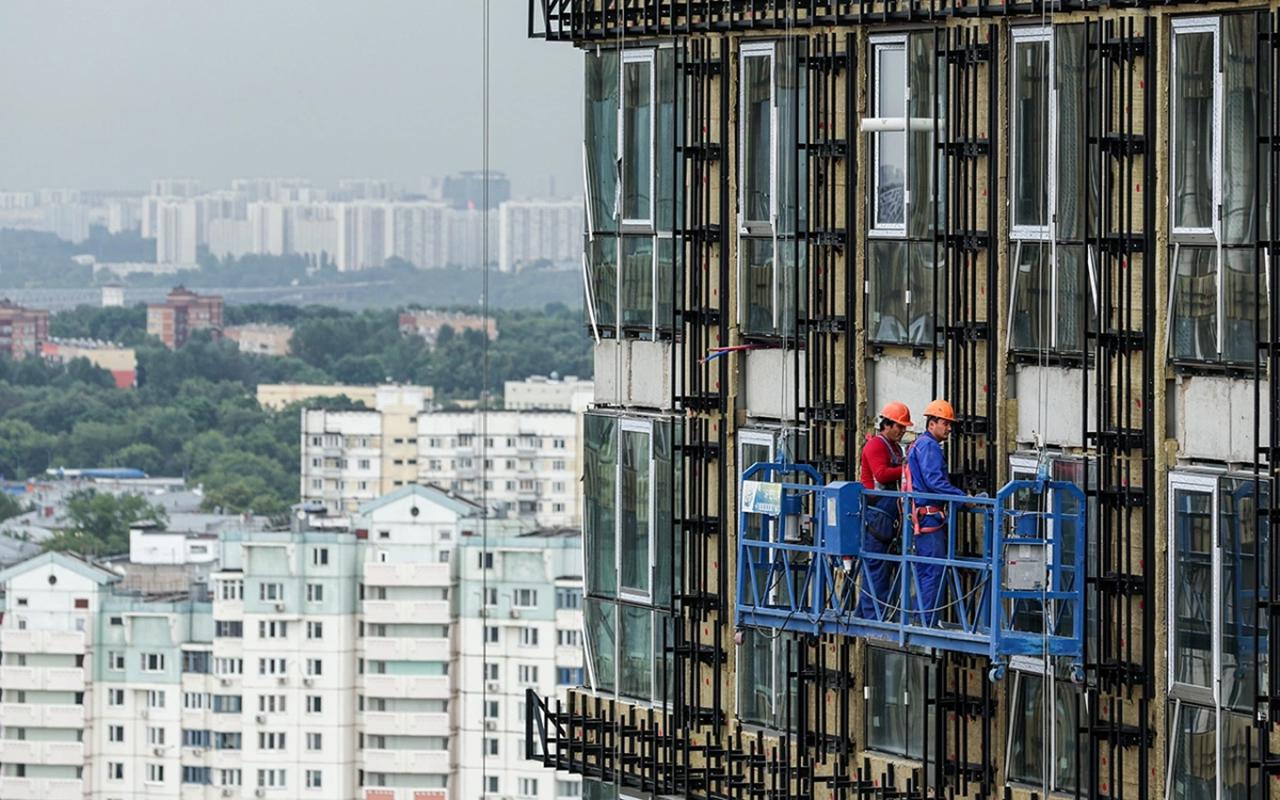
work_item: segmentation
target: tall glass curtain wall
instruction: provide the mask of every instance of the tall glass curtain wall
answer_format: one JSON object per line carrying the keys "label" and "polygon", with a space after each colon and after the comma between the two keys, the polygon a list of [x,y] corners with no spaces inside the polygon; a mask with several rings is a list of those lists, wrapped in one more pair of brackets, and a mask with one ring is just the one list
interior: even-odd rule
{"label": "tall glass curtain wall", "polygon": [[674,229],[680,212],[682,177],[675,151],[676,128],[681,118],[677,103],[677,77],[673,47],[648,47],[621,51],[603,48],[585,53],[585,189],[587,201],[587,238],[585,249],[589,312],[600,335],[651,338],[670,334],[673,327],[673,295],[680,282],[676,269]]}
{"label": "tall glass curtain wall", "polygon": [[1088,139],[1096,130],[1096,116],[1086,112],[1098,92],[1099,61],[1096,51],[1088,51],[1084,23],[1019,29],[1013,33],[1010,96],[1011,143],[1009,148],[1011,251],[1011,346],[1016,350],[1083,351],[1085,319],[1092,319],[1096,311],[1096,283],[1094,261],[1086,249],[1086,238],[1094,233],[1099,191],[1096,151]]}
{"label": "tall glass curtain wall", "polygon": [[673,641],[671,609],[674,577],[679,575],[682,546],[673,510],[680,507],[683,481],[680,463],[674,456],[682,423],[664,418],[628,418],[589,413],[584,419],[584,467],[586,592],[584,614],[589,683],[594,690],[648,702],[661,702],[670,697],[671,664],[668,649]]}
{"label": "tall glass curtain wall", "polygon": [[[1266,58],[1267,50],[1257,48],[1256,23],[1251,12],[1200,18],[1181,18],[1173,22],[1169,164],[1172,266],[1170,356],[1181,361],[1252,363],[1255,351],[1255,271],[1260,268],[1254,246],[1260,234],[1265,236],[1267,215],[1257,216],[1258,174],[1268,174],[1257,152],[1258,131],[1268,126],[1274,100],[1257,81],[1258,57]],[[1274,200],[1264,194],[1263,209]]]}
{"label": "tall glass curtain wall", "polygon": [[868,283],[868,331],[873,343],[932,344],[938,342],[934,292],[941,283],[941,254],[935,246],[935,235],[944,228],[946,189],[944,162],[935,145],[945,137],[947,103],[945,62],[936,52],[936,37],[933,31],[870,37],[870,73],[868,126],[871,160],[867,255]]}
{"label": "tall glass curtain wall", "polygon": [[1269,529],[1258,522],[1257,507],[1266,503],[1270,488],[1264,484],[1260,493],[1252,476],[1217,476],[1175,473],[1170,479],[1171,527],[1169,657],[1169,754],[1170,796],[1174,798],[1245,798],[1256,796],[1258,786],[1250,786],[1248,739],[1259,677],[1254,656],[1263,656],[1263,676],[1269,631],[1257,627],[1258,602],[1267,598],[1267,588],[1256,583],[1257,568],[1266,573]]}

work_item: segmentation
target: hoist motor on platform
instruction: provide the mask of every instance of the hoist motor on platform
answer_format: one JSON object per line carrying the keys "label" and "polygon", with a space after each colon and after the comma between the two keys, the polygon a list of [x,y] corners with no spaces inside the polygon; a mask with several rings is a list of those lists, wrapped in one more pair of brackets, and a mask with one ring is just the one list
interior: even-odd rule
{"label": "hoist motor on platform", "polygon": [[[991,498],[870,490],[855,482],[823,483],[820,473],[806,464],[757,463],[743,472],[740,495],[736,606],[738,625],[816,635],[830,633],[891,641],[898,644],[989,656],[992,680],[1002,678],[1012,655],[1064,658],[1072,663],[1073,678],[1084,679],[1086,508],[1083,492],[1073,483],[1043,479],[1009,481]],[[896,518],[891,542],[869,539],[885,526],[867,526],[872,515],[887,513]],[[918,542],[925,536],[945,536],[945,548],[928,547],[933,556],[921,555]],[[921,511],[928,511],[933,524],[921,524]]]}

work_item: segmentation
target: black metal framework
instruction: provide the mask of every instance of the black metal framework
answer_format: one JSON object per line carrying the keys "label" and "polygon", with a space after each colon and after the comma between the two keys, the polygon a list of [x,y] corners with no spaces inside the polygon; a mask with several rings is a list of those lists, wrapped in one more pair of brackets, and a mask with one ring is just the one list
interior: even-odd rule
{"label": "black metal framework", "polygon": [[[1148,797],[1155,734],[1150,717],[1155,694],[1156,622],[1155,431],[1155,301],[1156,269],[1154,184],[1156,151],[1153,125],[1156,118],[1156,19],[1127,17],[1088,23],[1088,49],[1098,54],[1095,108],[1100,117],[1093,155],[1100,184],[1089,244],[1098,266],[1098,315],[1086,334],[1095,366],[1095,417],[1086,421],[1085,441],[1091,445],[1096,486],[1089,489],[1097,504],[1096,536],[1097,560],[1089,578],[1097,588],[1098,651],[1085,654],[1090,678],[1087,705],[1091,797],[1131,798]],[[1125,783],[1132,760],[1137,759],[1137,785]],[[1088,408],[1089,380],[1083,380],[1081,402]]]}
{"label": "black metal framework", "polygon": [[[1280,413],[1280,314],[1276,314],[1276,298],[1280,298],[1280,116],[1274,106],[1280,95],[1280,12],[1257,12],[1256,17],[1258,57],[1256,61],[1258,97],[1259,127],[1256,153],[1260,188],[1255,196],[1255,212],[1260,224],[1254,265],[1255,337],[1257,348],[1254,367],[1254,477],[1258,487],[1255,497],[1264,497],[1260,487],[1267,484],[1266,502],[1257,502],[1257,530],[1267,532],[1266,559],[1254,559],[1256,587],[1265,587],[1258,598],[1253,637],[1253,674],[1268,677],[1259,683],[1255,706],[1250,772],[1257,768],[1257,778],[1251,781],[1262,798],[1280,773],[1280,755],[1272,750],[1271,739],[1280,718],[1280,675],[1275,668],[1280,662],[1280,606],[1274,588],[1280,585],[1280,503]],[[1264,432],[1261,423],[1263,412],[1269,409],[1268,426]]]}

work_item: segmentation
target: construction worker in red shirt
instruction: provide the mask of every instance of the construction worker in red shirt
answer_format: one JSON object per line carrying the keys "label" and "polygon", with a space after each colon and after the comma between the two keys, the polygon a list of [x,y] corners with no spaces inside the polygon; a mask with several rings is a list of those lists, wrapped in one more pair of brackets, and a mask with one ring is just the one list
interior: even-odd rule
{"label": "construction worker in red shirt", "polygon": [[[924,408],[926,431],[914,442],[907,459],[907,470],[904,491],[941,495],[967,496],[965,492],[951,483],[942,444],[947,440],[956,421],[954,410],[947,400],[935,399]],[[943,504],[926,501],[916,503],[909,500],[907,505],[911,514],[915,555],[944,559],[948,552],[947,511]],[[915,568],[915,582],[918,588],[916,608],[920,611],[920,624],[932,626],[945,593],[942,589],[943,565],[919,564]]]}
{"label": "construction worker in red shirt", "polygon": [[[895,491],[899,490],[906,458],[901,441],[906,431],[912,424],[908,407],[903,403],[895,401],[886,404],[879,414],[876,432],[868,436],[861,453],[861,481],[865,489]],[[881,554],[897,552],[900,546],[901,506],[896,497],[873,497],[867,502],[865,526],[868,535],[863,537],[861,548],[864,553]],[[864,559],[863,584],[856,613],[861,618],[878,620],[890,618],[889,609],[896,605],[893,595],[893,563],[872,559]]]}

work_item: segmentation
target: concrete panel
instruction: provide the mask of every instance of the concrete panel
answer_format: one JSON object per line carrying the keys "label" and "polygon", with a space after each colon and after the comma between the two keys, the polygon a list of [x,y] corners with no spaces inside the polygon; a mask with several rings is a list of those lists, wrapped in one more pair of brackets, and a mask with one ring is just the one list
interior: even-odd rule
{"label": "concrete panel", "polygon": [[671,361],[670,342],[634,340],[623,344],[629,352],[625,402],[630,406],[666,409],[671,407]]}
{"label": "concrete panel", "polygon": [[[1253,427],[1254,415],[1254,386],[1252,380],[1215,376],[1188,376],[1181,379],[1176,395],[1176,428],[1180,457],[1252,464],[1255,444]],[[1262,433],[1265,440],[1270,422],[1270,410],[1266,407],[1264,386],[1264,401],[1261,411]]]}
{"label": "concrete panel", "polygon": [[602,404],[616,404],[620,402],[619,386],[617,378],[620,354],[620,343],[615,340],[603,340],[596,345],[593,350],[594,358],[594,402]]}
{"label": "concrete panel", "polygon": [[[749,417],[771,419],[795,419],[795,407],[798,353],[794,350],[769,349],[748,351],[744,355],[742,368],[745,380],[747,411]],[[808,388],[803,374],[800,378],[799,394],[802,399]]]}
{"label": "concrete panel", "polygon": [[[1032,445],[1038,442],[1048,445],[1084,447],[1082,434],[1085,417],[1080,403],[1081,391],[1081,370],[1057,367],[1028,365],[1018,367],[1015,377],[1018,414],[1016,436],[1019,444]],[[1096,406],[1095,389],[1096,385],[1095,372],[1089,372],[1088,412],[1090,420]]]}
{"label": "concrete panel", "polygon": [[930,359],[884,355],[872,363],[872,396],[870,400],[868,413],[874,417],[887,402],[898,401],[908,404],[916,430],[924,430],[923,410],[932,399],[932,368]]}

